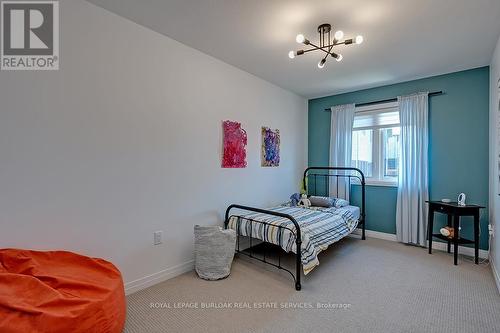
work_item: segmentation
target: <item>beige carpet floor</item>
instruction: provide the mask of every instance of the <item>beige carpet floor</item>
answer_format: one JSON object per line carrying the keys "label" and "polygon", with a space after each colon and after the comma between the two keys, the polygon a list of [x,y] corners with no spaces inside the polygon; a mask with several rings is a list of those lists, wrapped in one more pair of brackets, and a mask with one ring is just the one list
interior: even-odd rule
{"label": "beige carpet floor", "polygon": [[[361,240],[348,237],[319,255],[320,265],[304,278],[302,291],[295,292],[291,278],[286,272],[276,270],[244,258],[235,258],[231,274],[227,279],[212,282],[199,279],[193,271],[128,296],[128,312],[125,332],[403,332],[500,332],[500,298],[489,265],[477,265],[461,259],[458,266],[453,266],[452,255],[437,251],[430,255],[424,249],[376,239]],[[201,308],[212,303],[219,308]]]}

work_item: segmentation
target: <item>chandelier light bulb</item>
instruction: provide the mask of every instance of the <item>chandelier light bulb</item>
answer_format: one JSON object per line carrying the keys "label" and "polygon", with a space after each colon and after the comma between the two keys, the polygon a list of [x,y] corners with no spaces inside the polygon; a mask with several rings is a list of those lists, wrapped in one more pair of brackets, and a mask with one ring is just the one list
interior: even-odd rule
{"label": "chandelier light bulb", "polygon": [[288,54],[288,56],[290,59],[294,59],[295,57],[295,52],[294,51],[290,51]]}
{"label": "chandelier light bulb", "polygon": [[300,44],[303,43],[304,43],[305,39],[304,35],[302,34],[298,34],[296,37],[296,42]]}
{"label": "chandelier light bulb", "polygon": [[324,68],[326,61],[327,60],[323,58],[318,64],[318,68],[322,69],[323,68]]}
{"label": "chandelier light bulb", "polygon": [[335,32],[334,36],[336,40],[341,40],[344,36],[344,32],[340,30],[339,30]]}
{"label": "chandelier light bulb", "polygon": [[336,59],[337,63],[338,62],[342,61],[343,57],[342,54],[338,54],[337,58]]}
{"label": "chandelier light bulb", "polygon": [[364,39],[363,36],[359,35],[355,38],[355,43],[359,45],[359,44],[363,43]]}

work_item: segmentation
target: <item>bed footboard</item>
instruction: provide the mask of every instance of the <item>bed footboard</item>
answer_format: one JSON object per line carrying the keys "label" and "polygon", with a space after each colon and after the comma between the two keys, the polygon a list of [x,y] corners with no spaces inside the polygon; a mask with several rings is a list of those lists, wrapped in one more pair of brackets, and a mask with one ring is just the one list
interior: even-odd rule
{"label": "bed footboard", "polygon": [[[279,256],[278,263],[273,263],[266,260],[266,256],[264,255],[263,259],[254,256],[252,252],[248,253],[240,250],[240,238],[241,234],[239,228],[240,223],[238,223],[236,228],[237,238],[237,244],[236,253],[246,255],[252,258],[286,271],[294,278],[295,286],[295,290],[301,290],[301,271],[302,267],[301,254],[301,231],[298,223],[291,215],[259,208],[246,206],[236,204],[232,204],[226,209],[224,225],[226,229],[228,228],[229,220],[232,216],[240,218],[244,217],[237,215],[230,215],[231,209],[261,213],[285,218],[291,221],[296,229],[293,229],[282,226],[273,226],[280,228],[289,230],[290,232],[294,234],[296,240],[295,269],[295,274],[291,271],[281,266],[281,257]],[[246,218],[245,219],[251,223],[270,224],[268,223]],[[250,249],[252,249],[252,235],[253,225],[250,228],[250,235],[248,235],[250,242]]]}

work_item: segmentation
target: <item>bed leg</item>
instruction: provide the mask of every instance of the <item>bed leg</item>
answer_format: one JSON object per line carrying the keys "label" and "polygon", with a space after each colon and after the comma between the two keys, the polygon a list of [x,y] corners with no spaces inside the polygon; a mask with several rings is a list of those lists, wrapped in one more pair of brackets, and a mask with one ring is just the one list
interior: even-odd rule
{"label": "bed leg", "polygon": [[362,240],[365,240],[366,239],[365,234],[365,220],[363,220],[362,231]]}
{"label": "bed leg", "polygon": [[295,288],[297,291],[301,290],[301,240],[299,239],[297,239],[296,244],[296,275]]}

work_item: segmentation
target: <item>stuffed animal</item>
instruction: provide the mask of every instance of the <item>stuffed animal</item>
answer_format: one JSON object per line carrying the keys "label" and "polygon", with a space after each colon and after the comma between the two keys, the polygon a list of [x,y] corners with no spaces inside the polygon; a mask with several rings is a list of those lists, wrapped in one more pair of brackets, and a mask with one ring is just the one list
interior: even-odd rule
{"label": "stuffed animal", "polygon": [[444,236],[450,238],[450,239],[454,237],[454,232],[455,232],[453,227],[446,226],[446,227],[440,229],[440,233]]}
{"label": "stuffed animal", "polygon": [[290,206],[295,207],[297,206],[301,198],[300,194],[298,193],[294,193],[290,198],[291,202],[290,200]]}
{"label": "stuffed animal", "polygon": [[297,205],[300,207],[304,207],[307,208],[311,206],[311,203],[309,199],[308,199],[306,194],[302,194],[301,198]]}

